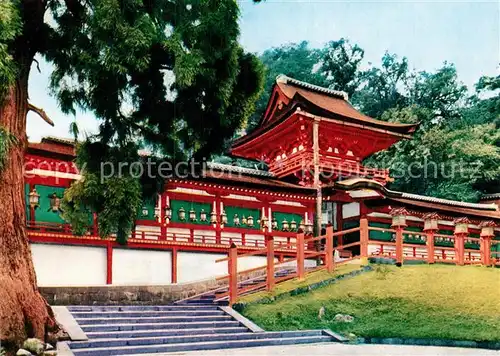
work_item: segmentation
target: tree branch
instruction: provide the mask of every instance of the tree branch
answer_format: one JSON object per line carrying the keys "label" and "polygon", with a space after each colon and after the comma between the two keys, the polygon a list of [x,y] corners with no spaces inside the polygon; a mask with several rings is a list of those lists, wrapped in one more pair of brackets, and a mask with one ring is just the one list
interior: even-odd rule
{"label": "tree branch", "polygon": [[54,122],[51,120],[43,109],[37,107],[30,103],[28,103],[28,111],[32,111],[39,115],[43,120],[49,124],[49,125],[54,126]]}

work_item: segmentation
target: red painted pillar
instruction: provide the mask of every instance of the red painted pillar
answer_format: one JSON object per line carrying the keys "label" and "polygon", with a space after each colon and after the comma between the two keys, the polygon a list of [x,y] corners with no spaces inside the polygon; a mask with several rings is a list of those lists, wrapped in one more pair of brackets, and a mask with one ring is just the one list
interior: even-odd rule
{"label": "red painted pillar", "polygon": [[299,279],[304,279],[305,275],[304,254],[304,233],[301,233],[297,234],[296,242],[297,266],[297,275]]}
{"label": "red painted pillar", "polygon": [[274,278],[274,237],[271,235],[267,235],[266,237],[267,253],[267,269],[266,286],[266,290],[268,291],[272,291],[274,287],[275,283]]}
{"label": "red painted pillar", "polygon": [[397,226],[396,229],[396,264],[400,267],[403,263],[403,227],[401,226]]}
{"label": "red painted pillar", "polygon": [[435,236],[435,231],[433,230],[427,230],[426,232],[426,236],[427,242],[426,240],[427,252],[427,261],[430,265],[431,264],[435,263],[435,247],[434,243],[435,239],[434,234]]}
{"label": "red painted pillar", "polygon": [[325,260],[325,264],[326,268],[329,273],[332,273],[334,269],[334,262],[333,235],[333,226],[328,226],[326,229],[326,233]]}
{"label": "red painted pillar", "polygon": [[171,283],[177,283],[177,269],[178,265],[177,258],[178,252],[177,248],[173,248],[171,254]]}
{"label": "red painted pillar", "polygon": [[167,206],[166,192],[165,192],[160,195],[161,204],[160,205],[160,220],[159,225],[160,223],[160,240],[166,240],[167,238],[167,228],[165,218],[165,210]]}
{"label": "red painted pillar", "polygon": [[466,234],[458,233],[459,234],[455,234],[455,245],[454,243],[455,251],[455,260],[456,264],[460,265],[464,265],[464,242],[465,238],[467,235]]}
{"label": "red painted pillar", "polygon": [[107,266],[106,273],[106,284],[110,285],[111,283],[112,285],[112,275],[113,255],[113,251],[112,242],[108,240],[106,247]]}
{"label": "red painted pillar", "polygon": [[217,193],[215,197],[215,210],[217,218],[217,222],[215,228],[215,232],[216,236],[215,241],[216,239],[216,244],[221,244],[221,224],[220,226],[221,212],[220,205],[221,201],[220,194]]}
{"label": "red painted pillar", "polygon": [[368,248],[369,234],[369,230],[368,219],[364,218],[360,219],[360,256],[363,264],[368,262]]}
{"label": "red painted pillar", "polygon": [[482,260],[482,264],[485,266],[490,266],[491,264],[491,244],[492,236],[481,236],[480,239],[480,244],[481,244],[480,248]]}
{"label": "red painted pillar", "polygon": [[228,252],[228,261],[229,283],[229,305],[231,306],[236,303],[238,295],[238,287],[237,264],[237,256],[238,254],[236,245],[232,244]]}

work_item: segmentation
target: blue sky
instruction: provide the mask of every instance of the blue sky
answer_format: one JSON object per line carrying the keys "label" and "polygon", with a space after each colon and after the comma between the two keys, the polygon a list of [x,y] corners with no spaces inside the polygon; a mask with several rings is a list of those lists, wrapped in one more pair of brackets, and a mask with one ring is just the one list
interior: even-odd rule
{"label": "blue sky", "polygon": [[[240,41],[246,50],[259,53],[270,47],[292,42],[307,40],[314,46],[320,46],[329,41],[345,37],[361,46],[365,51],[365,61],[377,64],[385,51],[408,57],[411,67],[419,70],[433,71],[447,61],[455,64],[461,80],[470,87],[483,75],[497,75],[500,61],[500,10],[498,1],[481,2],[477,1],[434,2],[430,1],[318,1],[268,0],[258,5],[246,0],[239,1],[241,8],[241,36]],[[69,137],[68,128],[73,117],[62,114],[55,100],[48,92],[48,78],[51,65],[41,62],[41,74],[34,68],[30,78],[30,98],[34,105],[43,107],[56,124],[53,129],[32,113],[28,115],[28,135],[31,141],[49,135]],[[82,129],[92,133],[98,124],[90,113],[77,114],[77,122]]]}

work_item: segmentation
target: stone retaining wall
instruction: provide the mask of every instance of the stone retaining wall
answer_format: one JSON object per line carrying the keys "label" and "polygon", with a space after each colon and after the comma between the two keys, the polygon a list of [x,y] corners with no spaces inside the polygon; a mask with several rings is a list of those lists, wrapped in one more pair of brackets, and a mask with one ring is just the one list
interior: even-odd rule
{"label": "stone retaining wall", "polygon": [[113,305],[138,304],[168,304],[178,300],[186,298],[212,290],[224,285],[224,282],[218,282],[214,279],[190,283],[149,286],[114,286],[62,287],[39,287],[40,291],[50,305],[90,305],[94,304]]}

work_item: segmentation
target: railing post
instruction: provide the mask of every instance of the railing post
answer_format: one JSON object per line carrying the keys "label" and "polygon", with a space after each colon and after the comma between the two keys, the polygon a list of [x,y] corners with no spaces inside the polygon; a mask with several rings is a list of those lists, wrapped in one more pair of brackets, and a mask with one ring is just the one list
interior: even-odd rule
{"label": "railing post", "polygon": [[369,230],[368,219],[364,218],[360,219],[360,253],[361,261],[364,265],[368,263],[368,248],[369,234]]}
{"label": "railing post", "polygon": [[435,247],[434,242],[435,238],[434,237],[435,231],[433,230],[427,230],[426,233],[427,259],[427,263],[431,264],[435,263]]}
{"label": "railing post", "polygon": [[396,230],[396,265],[401,266],[403,263],[403,227],[397,225]]}
{"label": "railing post", "polygon": [[302,232],[298,234],[297,233],[296,243],[297,265],[297,275],[299,280],[304,279],[305,275],[305,271],[304,250],[304,233]]}
{"label": "railing post", "polygon": [[111,285],[113,280],[112,276],[113,264],[113,248],[111,240],[108,240],[106,246],[106,259],[107,263],[106,268],[106,283],[107,285]]}
{"label": "railing post", "polygon": [[228,262],[229,284],[229,305],[231,306],[236,303],[238,295],[238,287],[237,264],[237,260],[238,256],[237,247],[235,244],[232,244],[229,249],[228,256]]}
{"label": "railing post", "polygon": [[275,283],[274,278],[274,238],[272,235],[268,235],[266,240],[267,248],[267,269],[266,286],[266,290],[271,292],[274,288]]}
{"label": "railing post", "polygon": [[480,239],[480,249],[482,260],[482,264],[485,266],[490,266],[491,264],[491,244],[492,236],[481,236]]}
{"label": "railing post", "polygon": [[329,273],[332,273],[334,269],[334,265],[333,238],[333,226],[328,226],[326,229],[326,235],[325,258],[325,262],[326,268]]}
{"label": "railing post", "polygon": [[461,233],[457,233],[456,235],[455,233],[455,241],[454,245],[455,249],[455,260],[456,264],[460,265],[464,265],[464,240],[466,235]]}

